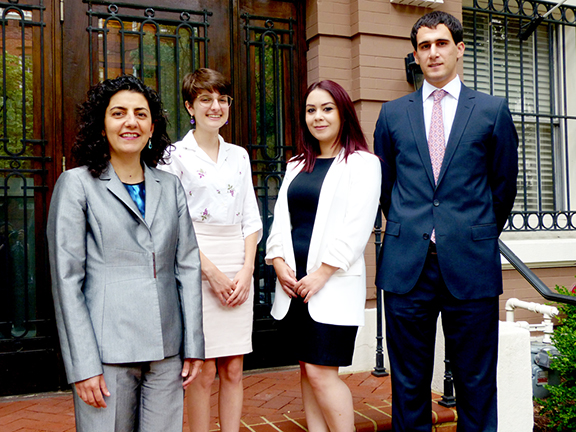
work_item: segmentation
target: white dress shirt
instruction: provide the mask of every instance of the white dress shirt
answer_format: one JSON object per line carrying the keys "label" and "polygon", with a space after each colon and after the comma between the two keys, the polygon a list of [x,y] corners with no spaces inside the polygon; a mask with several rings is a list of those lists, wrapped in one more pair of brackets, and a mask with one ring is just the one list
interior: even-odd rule
{"label": "white dress shirt", "polygon": [[216,163],[199,147],[192,130],[183,139],[175,144],[170,156],[169,165],[158,164],[157,168],[170,172],[179,177],[185,190],[191,219],[196,223],[204,223],[226,225],[241,224],[244,238],[255,232],[259,231],[258,240],[262,238],[262,224],[253,186],[249,156],[245,149],[236,145],[226,143],[223,138],[219,136],[220,147]]}
{"label": "white dress shirt", "polygon": [[[441,101],[445,136],[445,145],[447,144],[454,119],[457,107],[462,84],[458,75],[456,77],[442,88],[444,90],[448,93]],[[422,89],[424,116],[427,140],[428,139],[434,99],[432,95],[432,92],[438,89],[425,80],[424,81]]]}

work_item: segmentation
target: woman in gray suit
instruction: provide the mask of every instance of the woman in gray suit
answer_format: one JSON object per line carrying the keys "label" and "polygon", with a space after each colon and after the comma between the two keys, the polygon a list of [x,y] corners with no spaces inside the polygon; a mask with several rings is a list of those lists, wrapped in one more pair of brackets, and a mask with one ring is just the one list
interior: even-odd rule
{"label": "woman in gray suit", "polygon": [[131,75],[101,82],[92,88],[80,110],[81,122],[73,153],[80,167],[64,172],[56,184],[50,208],[47,230],[56,318],[68,380],[73,386],[77,431],[183,431],[183,389],[191,383],[200,369],[204,355],[200,259],[193,227],[188,214],[185,193],[177,177],[154,168],[170,144],[161,102],[157,93]]}

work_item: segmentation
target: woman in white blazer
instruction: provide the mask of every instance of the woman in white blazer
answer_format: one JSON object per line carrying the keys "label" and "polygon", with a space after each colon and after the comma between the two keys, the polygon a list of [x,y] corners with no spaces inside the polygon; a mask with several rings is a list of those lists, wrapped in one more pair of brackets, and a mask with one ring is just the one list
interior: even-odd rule
{"label": "woman in white blazer", "polygon": [[321,81],[310,86],[305,96],[305,105],[301,115],[300,138],[300,154],[289,162],[274,212],[274,221],[267,243],[267,263],[274,266],[277,276],[276,292],[272,312],[273,317],[282,321],[283,332],[300,363],[302,394],[309,431],[350,432],[354,430],[354,418],[351,394],[346,384],[338,378],[338,367],[351,365],[357,327],[363,325],[366,291],[366,278],[363,254],[374,224],[377,210],[381,176],[379,160],[369,152],[353,104],[345,90],[333,81]]}
{"label": "woman in white blazer", "polygon": [[183,421],[183,388],[189,385],[200,369],[204,355],[200,258],[193,227],[188,214],[185,193],[177,177],[154,168],[170,144],[161,102],[157,93],[132,76],[123,76],[100,83],[91,89],[80,111],[81,122],[73,152],[80,167],[64,172],[58,180],[52,198],[47,227],[53,294],[62,353],[68,379],[73,385],[77,431],[162,431],[181,432]]}

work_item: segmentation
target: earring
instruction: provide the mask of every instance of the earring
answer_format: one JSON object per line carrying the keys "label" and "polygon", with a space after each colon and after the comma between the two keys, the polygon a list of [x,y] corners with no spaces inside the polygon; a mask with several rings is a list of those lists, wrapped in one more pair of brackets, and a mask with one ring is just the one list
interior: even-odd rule
{"label": "earring", "polygon": [[191,117],[190,122],[191,125],[194,125],[195,124],[195,120],[194,117]]}
{"label": "earring", "polygon": [[225,125],[228,125],[228,119],[225,123]]}
{"label": "earring", "polygon": [[148,143],[148,148],[151,149],[152,149],[152,142],[150,137]]}

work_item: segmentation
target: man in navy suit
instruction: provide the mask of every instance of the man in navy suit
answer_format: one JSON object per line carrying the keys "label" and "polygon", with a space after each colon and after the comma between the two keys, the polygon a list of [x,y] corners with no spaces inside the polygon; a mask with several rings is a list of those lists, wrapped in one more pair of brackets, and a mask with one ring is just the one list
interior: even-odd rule
{"label": "man in navy suit", "polygon": [[387,221],[382,252],[379,257],[376,285],[384,291],[387,342],[391,368],[393,397],[393,431],[431,431],[431,403],[430,390],[433,368],[436,322],[440,313],[446,341],[446,353],[451,362],[456,390],[459,432],[497,430],[496,378],[499,307],[498,297],[502,292],[502,277],[498,238],[514,203],[518,166],[517,153],[518,137],[505,100],[471,90],[462,84],[457,74],[458,64],[465,51],[462,25],[456,18],[444,12],[435,11],[420,18],[414,26],[411,35],[415,58],[424,73],[425,81],[421,90],[383,105],[375,130],[375,153],[381,158],[382,172],[381,206]]}

